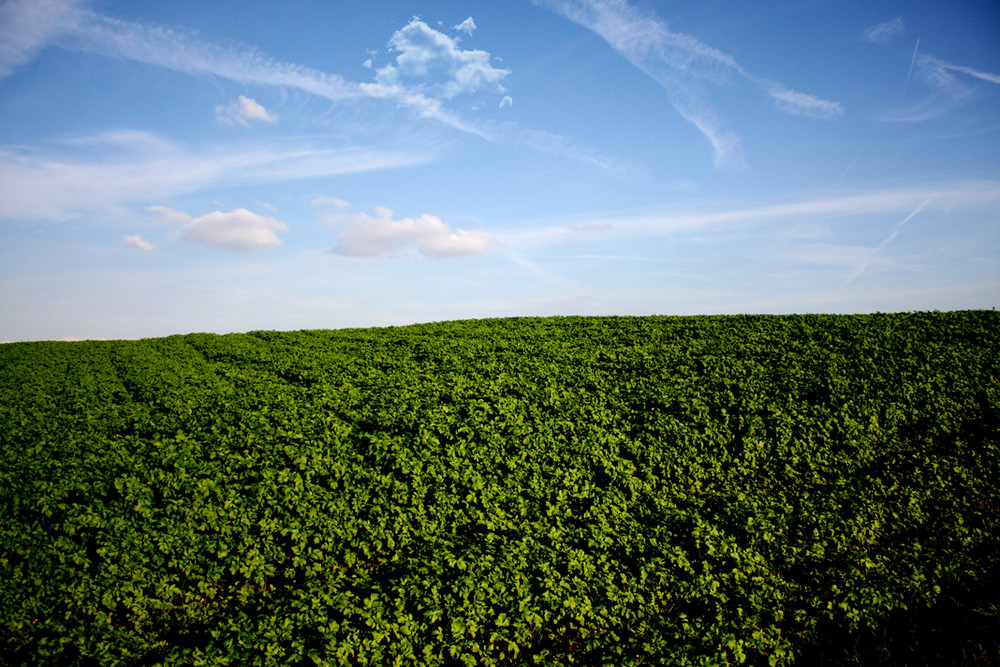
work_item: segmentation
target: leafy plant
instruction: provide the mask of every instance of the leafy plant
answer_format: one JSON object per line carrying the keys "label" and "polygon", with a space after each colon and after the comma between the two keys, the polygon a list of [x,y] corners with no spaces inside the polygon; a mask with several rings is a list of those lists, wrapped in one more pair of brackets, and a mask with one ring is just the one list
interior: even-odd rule
{"label": "leafy plant", "polygon": [[997,661],[995,583],[1000,555],[1000,321],[994,311],[837,316],[513,318],[372,329],[180,336],[132,341],[0,345],[0,567],[3,664],[212,665],[560,665],[758,665]]}

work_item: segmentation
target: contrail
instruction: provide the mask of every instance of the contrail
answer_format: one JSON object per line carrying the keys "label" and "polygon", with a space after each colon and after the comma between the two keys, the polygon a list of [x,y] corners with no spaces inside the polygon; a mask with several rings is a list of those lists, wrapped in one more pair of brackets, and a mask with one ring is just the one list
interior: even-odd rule
{"label": "contrail", "polygon": [[908,88],[909,83],[917,54],[917,52],[919,45],[919,37],[916,42],[914,50],[904,88],[904,98],[905,98]]}
{"label": "contrail", "polygon": [[889,236],[879,244],[875,250],[876,252],[884,247],[898,236],[900,228],[908,222],[932,201],[936,195],[932,195],[918,206],[907,216],[903,220],[896,224],[893,230]]}
{"label": "contrail", "polygon": [[843,179],[858,161],[862,155],[859,155],[851,162],[839,177],[839,179]]}
{"label": "contrail", "polygon": [[850,284],[864,273],[874,256],[897,237],[901,228],[927,206],[937,196],[936,194],[929,197],[915,208],[909,215],[895,225],[889,236],[880,243],[853,273],[848,279],[846,284]]}

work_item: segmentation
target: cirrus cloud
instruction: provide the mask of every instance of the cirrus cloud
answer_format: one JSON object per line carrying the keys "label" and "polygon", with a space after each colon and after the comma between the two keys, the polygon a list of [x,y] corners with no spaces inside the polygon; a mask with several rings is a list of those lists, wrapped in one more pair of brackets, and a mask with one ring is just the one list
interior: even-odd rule
{"label": "cirrus cloud", "polygon": [[890,21],[871,26],[863,31],[862,36],[866,41],[873,43],[885,43],[897,36],[905,32],[905,24],[901,16]]}
{"label": "cirrus cloud", "polygon": [[924,97],[909,107],[884,115],[881,120],[911,122],[925,121],[943,116],[986,95],[996,96],[996,90],[976,83],[983,82],[996,85],[1000,84],[1000,75],[966,66],[953,64],[926,53],[917,54],[915,49],[911,67],[926,84],[928,92]]}
{"label": "cirrus cloud", "polygon": [[5,78],[11,74],[20,66],[32,60],[40,51],[65,34],[76,30],[85,16],[82,8],[85,3],[81,0],[11,0],[0,6],[0,78]]}
{"label": "cirrus cloud", "polygon": [[624,0],[532,0],[537,5],[545,7],[600,36],[620,55],[662,87],[667,93],[674,109],[705,136],[713,147],[713,160],[717,168],[742,169],[746,167],[740,137],[717,111],[709,98],[709,86],[725,87],[735,75],[752,83],[768,95],[782,112],[828,120],[839,118],[844,114],[842,104],[792,90],[780,83],[751,74],[730,55],[703,42],[691,35],[672,31],[665,20]]}
{"label": "cirrus cloud", "polygon": [[[0,148],[0,216],[23,219],[65,221],[81,215],[129,204],[146,205],[178,195],[224,185],[264,184],[420,165],[434,159],[433,152],[422,150],[407,153],[394,149],[351,147],[340,149],[322,149],[305,142],[294,145],[261,144],[231,148],[209,147],[192,150],[183,145],[146,132],[121,130],[77,137],[45,149]],[[77,147],[85,146],[90,154],[89,159],[81,159]]]}
{"label": "cirrus cloud", "polygon": [[791,90],[781,84],[772,82],[767,87],[769,96],[773,99],[777,107],[781,110],[790,113],[825,120],[831,120],[842,117],[844,113],[843,107],[838,103],[824,100],[812,95]]}

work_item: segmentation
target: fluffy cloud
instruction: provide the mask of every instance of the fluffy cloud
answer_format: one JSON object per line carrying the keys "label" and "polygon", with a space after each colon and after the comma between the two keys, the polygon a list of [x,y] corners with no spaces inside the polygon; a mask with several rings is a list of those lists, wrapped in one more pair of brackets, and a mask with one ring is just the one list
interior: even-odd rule
{"label": "fluffy cloud", "polygon": [[501,100],[499,104],[499,108],[508,107],[513,105],[513,99],[509,96],[504,96]]}
{"label": "fluffy cloud", "polygon": [[509,74],[509,70],[495,68],[490,65],[491,55],[486,51],[460,49],[456,40],[432,28],[415,17],[408,25],[395,33],[389,42],[389,47],[398,53],[394,63],[375,70],[378,84],[389,86],[402,86],[420,91],[434,98],[450,99],[462,93],[473,93],[483,89],[492,89],[503,92],[501,80]]}
{"label": "fluffy cloud", "polygon": [[396,251],[414,247],[421,255],[437,258],[457,257],[481,253],[494,243],[494,238],[488,232],[460,230],[453,230],[438,217],[426,214],[413,218],[393,219],[393,211],[384,207],[375,207],[375,217],[364,213],[334,213],[326,216],[325,220],[334,227],[342,228],[337,243],[330,251],[336,254],[359,257],[388,257]]}
{"label": "fluffy cloud", "polygon": [[264,107],[253,99],[240,95],[238,100],[226,105],[218,105],[215,110],[218,121],[223,124],[250,127],[250,121],[257,121],[269,123],[276,123],[278,119]]}
{"label": "fluffy cloud", "polygon": [[873,43],[884,43],[901,34],[905,31],[905,25],[902,18],[898,17],[896,19],[880,24],[871,26],[863,31],[862,36],[866,41]]}
{"label": "fluffy cloud", "polygon": [[453,26],[453,30],[460,32],[464,32],[470,36],[477,26],[471,16],[459,24]]}
{"label": "fluffy cloud", "polygon": [[236,250],[258,250],[282,245],[276,233],[286,231],[288,226],[274,218],[262,216],[242,208],[229,212],[217,211],[195,218],[183,212],[161,206],[154,206],[147,209],[158,214],[166,220],[182,224],[180,236],[208,245]]}
{"label": "fluffy cloud", "polygon": [[143,239],[138,235],[123,235],[121,238],[122,242],[126,244],[147,252],[152,251],[155,247],[155,245]]}

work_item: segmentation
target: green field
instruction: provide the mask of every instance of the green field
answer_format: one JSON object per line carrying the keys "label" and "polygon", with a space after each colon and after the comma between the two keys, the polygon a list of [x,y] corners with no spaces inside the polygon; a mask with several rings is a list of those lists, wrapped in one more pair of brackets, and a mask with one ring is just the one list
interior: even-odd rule
{"label": "green field", "polygon": [[0,346],[0,628],[0,663],[24,664],[137,665],[695,665],[1000,664],[995,632],[1000,624],[1000,315],[993,311],[836,316],[592,317],[496,319],[372,329],[177,336],[133,341],[14,343]]}

